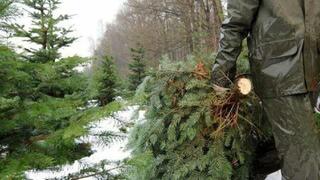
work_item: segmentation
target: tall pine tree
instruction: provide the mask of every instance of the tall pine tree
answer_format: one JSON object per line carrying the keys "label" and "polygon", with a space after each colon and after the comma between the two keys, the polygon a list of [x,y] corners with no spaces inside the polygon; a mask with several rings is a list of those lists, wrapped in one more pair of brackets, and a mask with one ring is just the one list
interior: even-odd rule
{"label": "tall pine tree", "polygon": [[14,24],[11,26],[15,32],[15,36],[25,38],[26,41],[40,46],[41,47],[37,49],[31,48],[23,48],[32,55],[27,57],[31,62],[39,62],[44,63],[48,62],[53,61],[60,57],[59,49],[63,48],[68,46],[76,40],[76,38],[67,36],[73,31],[69,26],[69,28],[59,27],[58,24],[66,20],[70,20],[70,15],[53,15],[58,8],[61,3],[61,0],[23,0],[23,4],[29,8],[28,12],[32,20],[32,26],[30,29],[26,29],[24,25]]}
{"label": "tall pine tree", "polygon": [[135,91],[139,84],[141,84],[146,75],[145,70],[145,61],[144,63],[145,52],[144,48],[139,45],[138,48],[131,48],[131,51],[132,61],[129,65],[129,69],[131,72],[131,74],[129,76],[129,90],[134,91]]}

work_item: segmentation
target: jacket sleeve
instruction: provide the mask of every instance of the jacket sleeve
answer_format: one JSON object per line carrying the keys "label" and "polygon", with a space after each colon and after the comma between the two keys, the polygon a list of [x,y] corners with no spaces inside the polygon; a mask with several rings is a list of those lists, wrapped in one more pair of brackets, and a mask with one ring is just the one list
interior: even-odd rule
{"label": "jacket sleeve", "polygon": [[253,23],[257,11],[259,7],[259,0],[228,0],[228,5],[227,10],[228,14],[225,20],[222,24],[220,37],[218,54],[217,54],[215,62],[212,68],[212,81],[216,84],[222,86],[226,86],[228,81],[227,77],[232,81],[236,73],[236,61],[242,49],[242,41],[246,38],[248,34],[251,29],[252,21]]}

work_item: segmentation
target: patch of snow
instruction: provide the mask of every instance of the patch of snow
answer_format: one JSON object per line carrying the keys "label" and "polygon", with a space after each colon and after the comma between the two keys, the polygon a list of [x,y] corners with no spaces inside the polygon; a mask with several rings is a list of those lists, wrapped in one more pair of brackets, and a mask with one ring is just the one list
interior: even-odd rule
{"label": "patch of snow", "polygon": [[282,178],[282,176],[281,171],[278,171],[274,173],[269,175],[266,179],[267,180],[281,180]]}
{"label": "patch of snow", "polygon": [[116,98],[115,96],[115,101],[123,101],[124,100],[121,96],[117,96]]}
{"label": "patch of snow", "polygon": [[86,108],[97,107],[99,104],[98,100],[89,100],[87,103],[87,104]]}
{"label": "patch of snow", "polygon": [[90,69],[90,68],[92,65],[92,63],[90,62],[86,63],[83,63],[72,69],[75,71],[79,73],[85,72],[86,70]]}
{"label": "patch of snow", "polygon": [[9,146],[7,145],[0,145],[0,157],[3,158],[7,157],[8,154],[8,150]]}
{"label": "patch of snow", "polygon": [[[83,169],[83,165],[93,165],[97,164],[102,161],[106,160],[111,161],[120,161],[130,156],[130,151],[125,149],[128,140],[129,139],[125,138],[121,141],[117,141],[113,143],[106,145],[100,142],[104,141],[96,135],[102,134],[106,132],[112,132],[117,134],[121,134],[126,137],[127,135],[119,131],[119,127],[120,127],[119,121],[121,121],[120,123],[130,123],[132,117],[138,108],[138,106],[130,106],[124,110],[116,113],[113,116],[104,118],[98,121],[93,123],[88,126],[89,130],[88,135],[80,138],[75,141],[81,143],[90,143],[93,153],[91,156],[82,158],[82,159],[76,161],[72,164],[68,164],[61,167],[54,167],[58,170],[45,170],[39,171],[35,170],[27,171],[25,174],[28,179],[35,180],[39,180],[59,178],[68,176],[69,174],[73,174],[78,172]],[[144,119],[140,118],[139,114],[139,119]]]}

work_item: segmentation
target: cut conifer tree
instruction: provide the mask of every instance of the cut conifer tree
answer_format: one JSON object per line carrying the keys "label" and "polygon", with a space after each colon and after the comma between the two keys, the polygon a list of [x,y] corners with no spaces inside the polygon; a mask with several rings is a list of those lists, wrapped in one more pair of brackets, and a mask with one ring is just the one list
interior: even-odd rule
{"label": "cut conifer tree", "polygon": [[251,80],[247,78],[242,77],[236,80],[236,85],[239,91],[242,95],[248,95],[252,90],[253,89]]}
{"label": "cut conifer tree", "polygon": [[[129,145],[134,155],[128,162],[129,166],[128,175],[129,179],[213,179],[218,180],[239,179],[244,180],[255,177],[254,167],[257,161],[256,152],[262,143],[273,141],[269,124],[261,118],[261,110],[259,100],[253,93],[249,93],[252,88],[247,79],[239,79],[235,85],[229,89],[218,93],[210,82],[210,70],[212,57],[197,59],[193,57],[185,61],[173,63],[167,60],[162,62],[158,71],[144,81],[138,88],[137,92],[140,97],[146,97],[142,107],[146,112],[146,120],[136,125],[132,132]],[[239,93],[247,94],[245,97]]]}

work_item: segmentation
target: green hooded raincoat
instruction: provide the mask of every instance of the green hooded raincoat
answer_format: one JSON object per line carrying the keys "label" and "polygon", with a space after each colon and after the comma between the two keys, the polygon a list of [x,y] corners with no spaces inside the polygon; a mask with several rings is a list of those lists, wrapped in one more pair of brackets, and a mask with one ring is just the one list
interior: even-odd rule
{"label": "green hooded raincoat", "polygon": [[220,70],[231,75],[235,69],[236,60],[240,53],[243,39],[248,38],[249,56],[253,81],[256,93],[262,98],[274,97],[302,93],[309,91],[313,91],[316,86],[320,76],[320,1],[315,0],[228,0],[228,16],[222,26],[219,52],[216,59],[216,63],[213,68],[214,72]]}
{"label": "green hooded raincoat", "polygon": [[272,125],[277,148],[279,155],[283,162],[282,167],[283,179],[290,180],[320,180],[320,144],[315,125],[315,121],[313,115],[313,110],[308,93],[314,91],[320,79],[320,0],[228,0],[228,15],[221,28],[220,46],[213,69],[213,81],[219,85],[225,84],[223,80],[224,74],[228,75],[232,81],[235,75],[236,61],[241,51],[242,41],[247,37],[249,52],[249,57],[253,82],[256,94],[261,98],[267,116]]}

